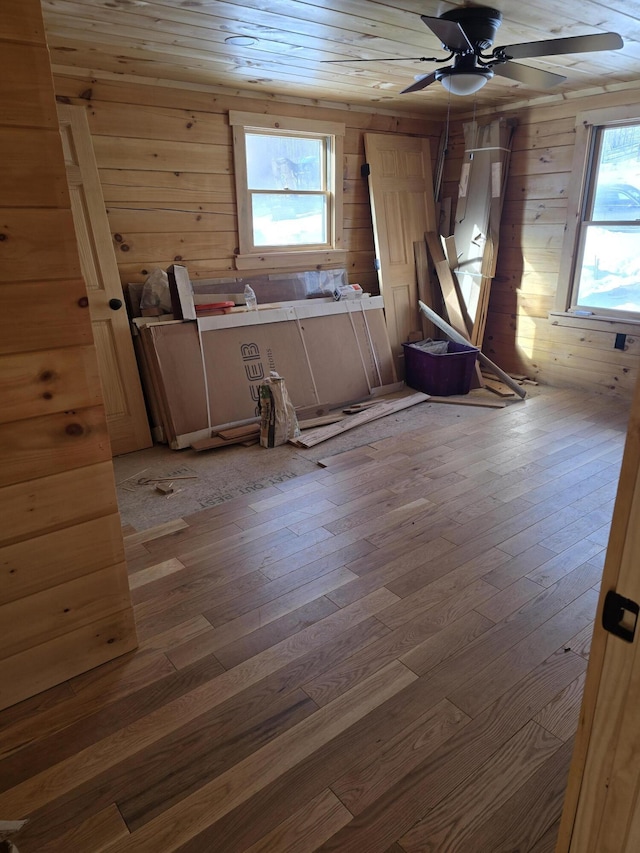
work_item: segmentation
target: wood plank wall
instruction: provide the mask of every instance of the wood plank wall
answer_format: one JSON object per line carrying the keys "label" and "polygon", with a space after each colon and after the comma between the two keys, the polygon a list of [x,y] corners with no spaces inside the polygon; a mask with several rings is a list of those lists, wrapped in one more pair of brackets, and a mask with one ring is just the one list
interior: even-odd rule
{"label": "wood plank wall", "polygon": [[[193,278],[224,277],[234,270],[233,257],[238,244],[231,139],[226,112],[235,109],[345,122],[345,222],[349,277],[370,292],[377,292],[372,228],[366,180],[359,175],[364,159],[363,133],[367,131],[425,135],[432,139],[432,151],[436,153],[442,124],[434,120],[329,108],[171,87],[94,79],[60,72],[54,77],[58,100],[86,107],[101,176],[122,282],[142,282],[152,269],[176,262],[186,263]],[[528,374],[547,384],[580,388],[628,397],[637,377],[640,340],[633,325],[564,318],[548,320],[548,312],[553,309],[566,215],[566,202],[573,151],[575,117],[578,111],[629,102],[629,92],[625,91],[502,112],[519,117],[504,211],[497,275],[493,286],[484,350],[505,369]],[[456,197],[463,146],[461,124],[452,123],[443,194]],[[627,333],[626,351],[613,350],[616,332]]]}
{"label": "wood plank wall", "polygon": [[231,131],[227,116],[230,109],[346,123],[344,178],[344,220],[349,280],[374,294],[378,288],[367,182],[359,173],[364,160],[364,131],[425,135],[433,137],[432,151],[436,152],[442,123],[423,118],[413,118],[260,99],[185,89],[85,79],[57,74],[54,80],[58,101],[86,107],[122,281],[141,282],[156,266],[164,269],[173,262],[186,263],[192,279],[224,277],[234,270],[234,254],[238,246]]}
{"label": "wood plank wall", "polygon": [[[640,329],[638,325],[548,315],[554,310],[559,268],[567,213],[567,199],[574,147],[576,116],[578,112],[640,101],[639,93],[622,92],[579,98],[547,105],[500,112],[518,117],[502,223],[497,272],[492,288],[484,351],[504,369],[527,374],[546,384],[586,389],[630,399],[637,379],[640,362]],[[447,168],[447,191],[457,195],[457,181],[463,148],[460,125],[453,134],[452,145],[453,157]],[[616,332],[627,334],[625,351],[614,349]],[[489,121],[491,116],[479,116],[479,121]]]}
{"label": "wood plank wall", "polygon": [[0,708],[4,708],[134,648],[136,642],[110,452],[94,347],[70,208],[52,81],[39,0],[5,0],[0,25],[0,46],[4,61],[0,84],[0,101],[3,105],[0,132],[0,311],[0,626]]}

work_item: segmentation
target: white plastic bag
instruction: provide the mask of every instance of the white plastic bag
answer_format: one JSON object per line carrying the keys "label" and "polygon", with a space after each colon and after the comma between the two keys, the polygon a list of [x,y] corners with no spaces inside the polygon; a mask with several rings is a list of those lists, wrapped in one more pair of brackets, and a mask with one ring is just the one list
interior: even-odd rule
{"label": "white plastic bag", "polygon": [[270,377],[259,386],[261,417],[260,444],[264,447],[275,447],[286,443],[291,439],[299,437],[300,433],[297,417],[286,388],[284,380],[278,373],[272,371]]}

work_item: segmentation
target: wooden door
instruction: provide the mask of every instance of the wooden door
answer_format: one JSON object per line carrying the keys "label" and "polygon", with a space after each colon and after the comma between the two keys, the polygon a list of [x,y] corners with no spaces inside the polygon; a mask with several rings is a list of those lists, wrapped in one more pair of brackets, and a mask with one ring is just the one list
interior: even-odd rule
{"label": "wooden door", "polygon": [[[557,853],[635,853],[640,850],[640,624],[631,643],[604,630],[601,621],[605,595],[610,589],[635,602],[640,602],[640,383],[637,388],[631,415],[610,535],[577,738],[575,746],[557,849]],[[628,614],[623,624],[632,624],[633,620]]]}
{"label": "wooden door", "polygon": [[73,217],[83,276],[87,287],[92,324],[113,456],[148,447],[152,444],[142,391],[125,306],[86,115],[81,107],[59,105],[58,110]]}
{"label": "wooden door", "polygon": [[424,240],[425,231],[436,231],[429,139],[388,134],[365,134],[364,136],[366,156],[370,171],[369,184],[380,289],[384,299],[385,313],[390,341],[399,377],[404,376],[402,345],[413,331],[421,334],[422,325],[418,309],[418,291],[414,255],[414,242]]}

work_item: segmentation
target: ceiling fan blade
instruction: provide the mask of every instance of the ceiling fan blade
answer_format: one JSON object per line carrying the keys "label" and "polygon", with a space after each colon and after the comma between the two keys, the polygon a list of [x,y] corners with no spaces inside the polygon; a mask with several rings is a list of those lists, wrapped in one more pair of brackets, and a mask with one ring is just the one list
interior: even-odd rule
{"label": "ceiling fan blade", "polygon": [[504,77],[524,84],[532,88],[539,89],[550,88],[563,82],[567,79],[567,77],[536,68],[511,62],[506,63],[492,66],[492,69],[496,75]]}
{"label": "ceiling fan blade", "polygon": [[452,50],[473,50],[473,46],[466,35],[459,23],[440,18],[422,15],[421,19],[434,33],[446,47]]}
{"label": "ceiling fan blade", "polygon": [[503,46],[499,48],[500,52],[513,59],[517,59],[605,50],[615,50],[623,47],[623,41],[619,34],[610,32],[598,34],[563,38]]}
{"label": "ceiling fan blade", "polygon": [[392,57],[394,58],[385,57],[381,58],[373,59],[351,58],[336,60],[320,60],[320,63],[329,64],[335,63],[356,62],[388,62],[397,61],[401,62],[416,61],[439,61],[433,57]]}
{"label": "ceiling fan blade", "polygon": [[436,75],[434,71],[418,80],[410,86],[402,90],[399,94],[409,93],[421,90],[425,88],[430,85],[436,81]]}

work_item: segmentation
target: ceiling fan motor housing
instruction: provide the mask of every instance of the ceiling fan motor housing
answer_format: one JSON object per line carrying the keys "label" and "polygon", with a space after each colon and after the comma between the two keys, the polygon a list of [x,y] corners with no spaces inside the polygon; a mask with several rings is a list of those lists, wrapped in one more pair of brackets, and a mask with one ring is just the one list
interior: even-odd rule
{"label": "ceiling fan motor housing", "polygon": [[[451,21],[460,25],[477,52],[485,51],[491,47],[495,38],[497,30],[501,23],[502,15],[498,10],[482,7],[470,7],[457,8],[444,13],[438,17],[442,19]],[[458,52],[448,45],[443,45],[453,52]]]}

